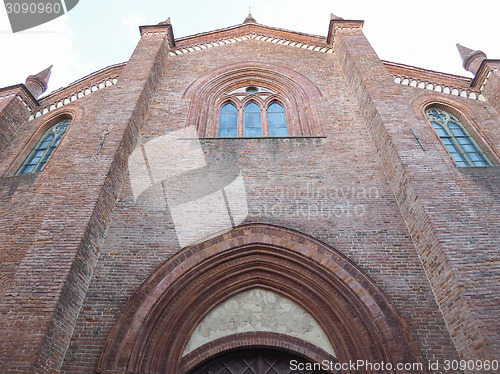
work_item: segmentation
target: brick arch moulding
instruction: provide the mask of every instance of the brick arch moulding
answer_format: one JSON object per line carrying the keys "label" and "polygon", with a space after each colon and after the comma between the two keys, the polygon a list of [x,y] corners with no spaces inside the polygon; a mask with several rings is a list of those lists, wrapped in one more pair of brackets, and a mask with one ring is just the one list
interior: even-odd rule
{"label": "brick arch moulding", "polygon": [[[261,288],[281,295],[295,302],[315,318],[328,337],[340,362],[363,360],[371,362],[401,362],[422,363],[421,355],[406,325],[388,298],[359,267],[339,252],[314,238],[296,231],[272,225],[252,224],[238,227],[212,238],[185,248],[164,263],[149,277],[129,300],[107,339],[98,367],[97,373],[143,373],[186,374],[181,368],[191,367],[182,354],[195,328],[213,308],[237,294],[255,288]],[[318,356],[307,355],[315,349],[302,349],[299,343],[292,351],[301,351],[309,360],[316,361]],[[210,350],[214,355],[221,354],[227,346],[234,348],[234,344],[226,341],[219,349],[212,346]],[[280,346],[265,339],[265,346]],[[240,339],[239,348],[245,348]]]}
{"label": "brick arch moulding", "polygon": [[476,125],[491,116],[485,109],[483,119],[479,118],[473,119],[473,112],[470,106],[455,100],[444,97],[432,95],[424,95],[419,97],[411,102],[415,114],[424,121],[428,126],[429,131],[437,137],[426,117],[425,112],[428,108],[435,107],[440,108],[456,116],[478,144],[494,165],[498,165],[500,162],[500,158],[498,149],[493,142],[485,136],[484,132]]}
{"label": "brick arch moulding", "polygon": [[247,62],[227,65],[209,72],[201,76],[189,85],[183,96],[190,101],[190,106],[186,126],[196,125],[200,137],[215,137],[217,133],[217,123],[218,111],[222,101],[227,100],[229,92],[245,86],[260,86],[275,92],[280,95],[289,113],[287,117],[290,118],[289,131],[290,136],[321,136],[322,132],[319,123],[314,103],[321,95],[319,88],[313,82],[303,75],[291,69],[280,65],[258,62]]}

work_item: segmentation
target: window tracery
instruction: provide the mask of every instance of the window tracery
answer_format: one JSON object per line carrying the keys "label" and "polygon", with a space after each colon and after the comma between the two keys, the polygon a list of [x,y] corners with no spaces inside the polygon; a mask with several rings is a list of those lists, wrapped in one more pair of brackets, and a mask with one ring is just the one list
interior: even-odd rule
{"label": "window tracery", "polygon": [[483,166],[491,166],[492,163],[476,141],[457,117],[451,113],[438,107],[434,106],[427,109],[425,113],[432,126],[457,165],[458,167]]}
{"label": "window tracery", "polygon": [[289,134],[287,123],[287,119],[284,105],[279,102],[280,95],[269,89],[258,86],[246,86],[234,90],[223,97],[223,102],[219,112],[218,129],[218,137],[236,137],[240,136],[247,137],[287,137]]}
{"label": "window tracery", "polygon": [[71,122],[68,118],[58,122],[45,131],[37,143],[16,173],[16,175],[21,175],[41,172],[52,155],[55,149],[61,140]]}
{"label": "window tracery", "polygon": [[[201,76],[191,83],[184,93],[183,97],[190,101],[190,108],[186,118],[186,124],[196,126],[199,136],[203,138],[222,137],[234,137],[235,131],[233,124],[231,132],[226,130],[225,121],[231,117],[234,125],[235,114],[231,115],[225,113],[228,108],[222,108],[227,104],[232,103],[237,108],[237,137],[245,137],[244,124],[245,106],[252,101],[259,106],[262,125],[262,137],[300,137],[319,136],[323,135],[316,111],[315,103],[321,96],[321,92],[315,84],[304,76],[291,69],[279,65],[259,62],[243,62],[225,66],[206,73]],[[273,102],[277,104],[270,107]]]}

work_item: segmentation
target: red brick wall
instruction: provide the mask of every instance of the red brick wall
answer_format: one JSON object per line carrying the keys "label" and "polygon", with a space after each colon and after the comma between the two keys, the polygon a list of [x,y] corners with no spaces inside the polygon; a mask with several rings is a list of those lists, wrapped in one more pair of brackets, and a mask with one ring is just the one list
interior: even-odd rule
{"label": "red brick wall", "polygon": [[[163,34],[144,35],[115,86],[96,92],[50,114],[73,112],[76,118],[45,170],[37,176],[6,177],[0,180],[0,231],[5,248],[1,253],[3,294],[0,303],[0,365],[13,372],[31,369],[37,372],[60,371],[70,373],[94,372],[109,333],[127,301],[151,273],[180,249],[169,210],[159,209],[152,190],[135,203],[127,170],[127,157],[135,146],[184,127],[192,102],[184,96],[185,90],[208,72],[235,63],[266,62],[280,72],[290,68],[313,83],[322,95],[312,102],[323,137],[279,139],[205,139],[200,141],[207,163],[215,168],[225,165],[238,165],[245,180],[249,214],[244,223],[267,223],[291,228],[319,239],[347,256],[366,272],[388,296],[406,322],[425,361],[465,358],[486,359],[498,351],[498,329],[494,319],[499,313],[498,248],[500,239],[499,168],[457,170],[419,108],[429,101],[453,103],[483,134],[493,154],[498,150],[500,131],[497,112],[487,102],[491,116],[481,102],[397,85],[359,30],[338,30],[333,39],[334,54],[329,54],[261,41],[248,40],[170,57]],[[12,165],[22,161],[23,150],[48,115],[23,125],[0,160],[0,174],[12,175]],[[112,122],[100,156],[95,156],[103,134]],[[410,129],[419,135],[427,151],[421,150]],[[281,38],[291,35],[276,31]]]}
{"label": "red brick wall", "polygon": [[28,118],[30,111],[29,106],[32,108],[36,106],[35,101],[31,95],[21,86],[13,86],[15,87],[0,90],[0,152],[6,149],[14,135]]}
{"label": "red brick wall", "polygon": [[[375,146],[399,205],[450,332],[455,346],[463,359],[493,359],[499,350],[499,330],[490,318],[499,312],[498,252],[500,237],[498,188],[500,180],[498,166],[487,169],[477,169],[465,170],[456,168],[422,114],[418,101],[438,102],[448,100],[436,94],[403,91],[399,86],[389,84],[390,78],[360,31],[347,31],[338,35],[336,51],[345,55],[344,60],[351,80],[350,85],[356,96]],[[455,108],[464,107],[467,114],[478,127],[498,154],[497,136],[500,130],[498,119],[492,120],[481,102],[456,97]],[[419,147],[412,133],[411,128],[420,136],[427,149],[425,153]],[[482,181],[486,177],[490,184],[487,188]]]}
{"label": "red brick wall", "polygon": [[[1,217],[2,239],[6,245],[1,253],[2,267],[5,268],[3,289],[5,293],[0,302],[0,366],[7,371],[51,372],[59,370],[100,251],[100,246],[125,171],[127,154],[134,147],[135,141],[167,52],[164,35],[157,35],[141,40],[116,86],[95,93],[27,124],[16,136],[11,153],[0,163],[2,174],[13,175],[9,168],[16,159],[25,157],[22,150],[44,122],[59,112],[74,115],[74,120],[45,169],[40,174],[5,178],[0,181],[2,193]],[[105,132],[111,122],[113,126],[98,157],[97,150]]]}
{"label": "red brick wall", "polygon": [[[342,252],[363,268],[390,297],[407,323],[426,361],[458,357],[430,287],[392,189],[386,178],[384,161],[378,157],[363,115],[365,108],[361,106],[349,83],[351,72],[342,60],[343,51],[330,55],[256,41],[247,41],[174,57],[168,60],[161,83],[150,108],[147,122],[141,131],[140,144],[184,126],[190,102],[181,98],[186,88],[206,72],[225,65],[254,60],[261,60],[297,71],[318,86],[323,95],[314,103],[325,138],[279,139],[214,139],[201,141],[207,162],[212,165],[224,163],[238,164],[245,178],[250,213],[245,222],[264,222],[292,228],[316,237]],[[95,368],[108,334],[124,305],[134,292],[157,267],[179,249],[169,211],[154,210],[152,199],[136,206],[128,182],[121,193],[117,207],[114,211],[107,237],[63,366],[65,372],[86,372]],[[301,191],[296,199],[293,191]]]}
{"label": "red brick wall", "polygon": [[500,87],[500,64],[498,63],[491,68],[494,68],[490,75],[485,84],[484,91],[488,98],[489,103],[492,105],[495,110],[497,115],[500,110],[500,90],[497,88]]}

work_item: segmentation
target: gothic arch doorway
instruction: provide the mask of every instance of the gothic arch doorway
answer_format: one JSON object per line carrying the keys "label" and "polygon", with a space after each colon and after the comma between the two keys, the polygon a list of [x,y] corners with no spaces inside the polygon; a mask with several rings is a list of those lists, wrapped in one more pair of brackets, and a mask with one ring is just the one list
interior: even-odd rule
{"label": "gothic arch doorway", "polygon": [[305,234],[282,227],[260,224],[242,226],[181,250],[156,270],[130,299],[108,337],[98,368],[98,373],[141,373],[184,374],[197,365],[230,350],[269,347],[297,354],[312,362],[321,362],[325,352],[309,342],[279,332],[260,332],[255,336],[236,334],[205,343],[188,355],[184,355],[189,340],[198,325],[214,308],[242,292],[257,288],[277,294],[294,302],[315,319],[328,338],[339,363],[361,360],[369,362],[422,363],[422,359],[406,325],[382,290],[355,264],[336,250]]}
{"label": "gothic arch doorway", "polygon": [[311,370],[307,367],[313,368],[312,363],[298,356],[286,352],[275,350],[270,350],[258,349],[256,350],[238,350],[215,358],[198,366],[187,374],[191,374],[273,374],[327,374],[322,370]]}

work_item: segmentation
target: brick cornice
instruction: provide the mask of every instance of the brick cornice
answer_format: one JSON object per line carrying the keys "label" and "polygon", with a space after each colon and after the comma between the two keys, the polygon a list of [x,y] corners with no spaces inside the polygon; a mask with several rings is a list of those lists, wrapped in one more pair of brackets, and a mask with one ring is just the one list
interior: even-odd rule
{"label": "brick cornice", "polygon": [[483,90],[483,89],[487,83],[488,79],[493,71],[500,71],[500,59],[484,59],[481,63],[476,75],[469,86],[476,88],[479,88],[479,90]]}
{"label": "brick cornice", "polygon": [[325,45],[325,37],[321,36],[304,33],[266,26],[259,24],[252,23],[248,24],[243,24],[221,29],[180,38],[176,40],[176,48],[185,48],[193,45],[206,44],[229,38],[238,37],[252,34],[266,36],[284,40],[286,40],[315,45]]}
{"label": "brick cornice", "polygon": [[9,97],[17,95],[20,100],[31,110],[38,105],[38,101],[27,88],[24,84],[16,84],[18,85],[7,86],[9,87],[0,88],[0,100]]}
{"label": "brick cornice", "polygon": [[174,49],[176,44],[173,32],[172,24],[159,24],[157,25],[150,25],[140,26],[139,29],[141,34],[141,38],[150,36],[159,35],[166,35],[167,37],[168,45],[169,49]]}
{"label": "brick cornice", "polygon": [[382,61],[385,67],[392,76],[395,83],[410,87],[428,90],[440,93],[468,98],[473,100],[486,101],[480,90],[471,86],[471,78],[444,73],[387,61]]}
{"label": "brick cornice", "polygon": [[223,33],[217,34],[217,37],[207,39],[201,38],[190,39],[182,43],[177,43],[175,48],[170,51],[170,56],[175,56],[187,53],[200,51],[211,48],[233,43],[253,40],[263,42],[267,42],[279,45],[298,48],[311,51],[330,54],[334,52],[331,46],[326,44],[324,38],[314,37],[305,37],[301,34],[267,32],[270,30],[264,29],[262,31],[242,30],[236,30],[243,32]]}
{"label": "brick cornice", "polygon": [[40,99],[29,118],[30,121],[54,110],[77,100],[93,93],[94,92],[107,87],[113,86],[118,82],[118,78],[125,66],[125,63],[121,63],[104,68],[86,76],[72,83],[66,87],[59,89]]}

